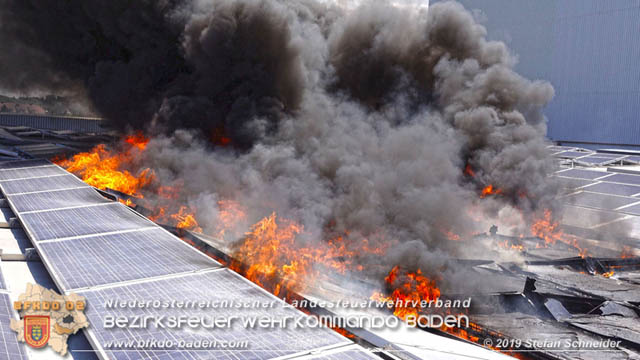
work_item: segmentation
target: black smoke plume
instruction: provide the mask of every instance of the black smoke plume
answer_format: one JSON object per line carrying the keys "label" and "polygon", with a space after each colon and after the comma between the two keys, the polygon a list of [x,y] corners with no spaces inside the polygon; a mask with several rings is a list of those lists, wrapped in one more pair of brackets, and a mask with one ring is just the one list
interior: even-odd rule
{"label": "black smoke plume", "polygon": [[[353,10],[329,2],[261,0],[109,0],[3,0],[0,9],[0,77],[6,87],[17,89],[83,89],[98,111],[121,128],[141,129],[156,135],[149,144],[144,163],[154,169],[164,184],[182,183],[185,191],[181,201],[197,209],[198,222],[207,230],[215,228],[219,199],[232,198],[247,208],[248,220],[237,229],[237,237],[251,224],[273,211],[303,223],[311,241],[323,240],[328,231],[347,235],[355,243],[364,237],[381,242],[393,240],[399,243],[386,258],[368,259],[379,264],[408,264],[442,270],[443,253],[456,257],[466,247],[447,239],[450,231],[464,236],[488,229],[488,225],[474,217],[521,213],[526,218],[552,205],[557,189],[546,177],[554,166],[546,151],[546,125],[541,110],[554,94],[547,82],[527,80],[513,71],[515,60],[503,43],[486,40],[486,32],[461,5],[454,2],[437,3],[429,7],[400,6],[384,1],[365,2]],[[489,184],[501,189],[501,195],[479,199],[480,189]],[[213,146],[221,136],[230,138],[235,151]]]}

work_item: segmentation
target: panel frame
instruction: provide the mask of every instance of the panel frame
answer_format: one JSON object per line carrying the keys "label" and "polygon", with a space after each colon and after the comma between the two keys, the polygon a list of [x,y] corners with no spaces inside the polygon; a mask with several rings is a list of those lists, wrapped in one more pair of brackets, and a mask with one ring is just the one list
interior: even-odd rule
{"label": "panel frame", "polygon": [[[122,286],[156,282],[168,279],[179,278],[184,278],[189,276],[204,275],[214,272],[221,272],[225,271],[245,282],[250,286],[265,294],[269,298],[274,301],[278,301],[286,304],[286,302],[232,270],[225,267],[192,273],[173,276],[168,276],[156,279],[135,281],[125,284],[116,284],[108,286],[96,287],[76,292],[82,296],[87,293],[106,289],[122,287]],[[345,347],[354,344],[351,340],[337,333],[335,335],[343,338],[344,342],[301,351],[283,356],[272,358],[270,360],[281,359],[291,359],[306,355],[315,352],[320,352]],[[109,360],[113,358],[108,356],[108,350],[104,349],[97,336],[93,328],[89,327],[82,330],[98,356],[104,360]],[[311,316],[293,307],[289,307],[294,311],[299,313],[303,316]],[[328,327],[327,330],[331,331]]]}
{"label": "panel frame", "polygon": [[[83,291],[96,288],[96,289],[113,286],[134,283],[145,280],[155,280],[182,274],[188,274],[215,269],[222,268],[222,264],[206,254],[176,237],[164,228],[158,226],[128,231],[123,234],[132,233],[147,232],[157,230],[171,237],[173,237],[178,246],[201,257],[206,261],[211,263],[211,267],[200,269],[183,271],[133,279],[116,281],[102,284],[98,284],[82,287],[78,287],[64,286],[67,284],[62,273],[57,271],[48,270],[51,275],[56,275],[56,285],[67,294],[72,292]],[[39,242],[37,249],[40,256],[47,260],[44,264],[49,264],[53,267],[54,263],[45,249],[47,243],[57,243],[78,240],[86,240],[103,236],[109,236],[115,234],[96,234],[89,237],[81,237],[73,239],[60,241],[56,240]]]}

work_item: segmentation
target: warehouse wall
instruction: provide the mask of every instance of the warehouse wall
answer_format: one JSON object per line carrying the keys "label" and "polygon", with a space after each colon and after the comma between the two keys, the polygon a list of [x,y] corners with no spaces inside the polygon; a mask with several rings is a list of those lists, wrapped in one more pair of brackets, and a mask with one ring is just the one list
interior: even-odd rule
{"label": "warehouse wall", "polygon": [[101,119],[93,118],[68,117],[25,114],[18,114],[0,113],[0,126],[26,126],[40,129],[57,130],[72,130],[80,132],[94,132],[98,133],[107,131],[107,125],[105,121]]}
{"label": "warehouse wall", "polygon": [[517,70],[529,78],[550,80],[556,91],[556,96],[545,110],[549,123],[548,135],[550,139],[622,144],[640,144],[640,44],[640,0],[459,0],[466,8],[476,10],[476,17],[483,21],[488,30],[489,38],[505,41],[519,58]]}

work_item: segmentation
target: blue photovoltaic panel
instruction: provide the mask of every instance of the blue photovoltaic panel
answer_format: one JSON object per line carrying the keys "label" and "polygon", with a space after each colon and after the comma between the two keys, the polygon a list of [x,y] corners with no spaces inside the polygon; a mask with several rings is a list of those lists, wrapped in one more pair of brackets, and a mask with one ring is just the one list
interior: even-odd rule
{"label": "blue photovoltaic panel", "polygon": [[640,215],[640,204],[638,204],[619,210],[622,212],[631,214],[636,215]]}
{"label": "blue photovoltaic panel", "polygon": [[590,207],[607,210],[612,210],[619,207],[640,201],[640,199],[635,198],[623,197],[603,194],[584,192],[585,191],[579,193],[567,196],[568,197],[563,198],[563,202],[574,205]]}
{"label": "blue photovoltaic panel", "polygon": [[560,152],[564,151],[573,150],[575,149],[575,147],[557,146],[550,146],[546,149],[548,149],[548,151],[556,153],[556,152]]}
{"label": "blue photovoltaic panel", "polygon": [[604,176],[611,175],[611,173],[600,171],[589,170],[583,169],[569,169],[561,171],[555,173],[556,175],[566,177],[584,179],[592,180]]}
{"label": "blue photovoltaic panel", "polygon": [[74,175],[68,174],[69,175],[27,179],[4,181],[0,181],[0,187],[5,195],[34,192],[46,190],[53,190],[74,188],[83,187],[89,187],[88,185]]}
{"label": "blue photovoltaic panel", "polygon": [[6,294],[0,294],[0,359],[28,359],[24,345],[18,342],[16,333],[10,327],[10,321],[14,318],[12,305],[9,296]]}
{"label": "blue photovoltaic panel", "polygon": [[137,215],[120,203],[111,203],[111,204],[41,212],[20,214],[21,221],[30,234],[33,241],[37,241],[95,234],[118,231],[137,229],[154,225],[153,223]]}
{"label": "blue photovoltaic panel", "polygon": [[0,169],[14,169],[28,167],[34,167],[38,166],[53,165],[48,160],[40,159],[31,159],[27,160],[22,160],[12,161],[0,162]]}
{"label": "blue photovoltaic panel", "polygon": [[636,175],[625,174],[619,173],[614,173],[612,176],[605,178],[607,182],[614,182],[623,183],[627,184],[640,185],[640,176]]}
{"label": "blue photovoltaic panel", "polygon": [[25,168],[12,169],[0,170],[0,180],[8,180],[29,178],[36,177],[44,177],[57,175],[70,174],[59,167],[54,165],[49,166],[45,166]]}
{"label": "blue photovoltaic panel", "polygon": [[598,210],[594,209],[570,206],[565,205],[563,210],[562,223],[566,225],[585,228],[590,228],[597,225],[614,221],[623,218],[625,215],[618,212]]}
{"label": "blue photovoltaic panel", "polygon": [[640,186],[629,185],[616,183],[601,182],[594,185],[588,186],[583,188],[582,190],[592,192],[608,194],[626,196],[631,196],[640,193]]}
{"label": "blue photovoltaic panel", "polygon": [[620,160],[605,157],[591,156],[587,156],[589,157],[578,158],[580,159],[575,159],[575,161],[593,165],[597,165],[597,164],[601,165],[613,163]]}
{"label": "blue photovoltaic panel", "polygon": [[61,283],[60,286],[67,290],[151,277],[207,269],[221,265],[162,229],[156,229],[52,242],[46,242],[39,244],[40,252],[46,260]]}
{"label": "blue photovoltaic panel", "polygon": [[29,211],[36,211],[54,209],[85,205],[107,203],[112,202],[101,195],[90,187],[76,189],[34,193],[18,195],[7,195],[13,205],[13,209],[19,213]]}
{"label": "blue photovoltaic panel", "polygon": [[582,179],[568,178],[560,177],[556,177],[556,178],[565,189],[574,189],[594,183],[593,181]]}
{"label": "blue photovoltaic panel", "polygon": [[[146,328],[105,328],[101,326],[93,326],[89,328],[89,335],[94,346],[105,351],[107,356],[112,359],[147,359],[150,355],[149,349],[143,347],[134,349],[104,349],[103,345],[113,340],[144,340],[171,341],[175,344],[180,341],[248,341],[248,347],[244,349],[225,349],[219,348],[214,351],[195,351],[171,348],[152,354],[163,359],[271,359],[282,356],[291,355],[324,347],[352,343],[328,328],[312,328],[302,324],[302,328],[284,327],[265,328],[261,327],[247,328],[242,325],[242,319],[257,319],[263,317],[278,319],[289,317],[293,319],[307,316],[284,303],[237,274],[227,269],[208,272],[94,290],[79,291],[78,294],[86,297],[88,306],[85,312],[91,324],[102,324],[106,315],[119,316],[185,316],[227,318],[237,315],[241,319],[230,328],[195,329],[183,328],[167,329],[157,328],[153,325]],[[237,308],[230,307],[202,308],[195,307],[191,308],[105,308],[106,300],[131,301],[192,301],[205,299],[213,303],[224,301],[235,303],[276,303],[272,308],[257,307]]]}
{"label": "blue photovoltaic panel", "polygon": [[6,290],[7,288],[6,289],[6,284],[4,280],[4,278],[1,272],[0,273],[0,289]]}
{"label": "blue photovoltaic panel", "polygon": [[592,156],[597,157],[613,159],[618,159],[624,157],[628,155],[620,154],[609,153],[595,152],[597,153],[593,153]]}
{"label": "blue photovoltaic panel", "polygon": [[575,158],[585,156],[593,154],[592,152],[585,152],[570,151],[566,151],[552,155],[555,157],[572,159]]}

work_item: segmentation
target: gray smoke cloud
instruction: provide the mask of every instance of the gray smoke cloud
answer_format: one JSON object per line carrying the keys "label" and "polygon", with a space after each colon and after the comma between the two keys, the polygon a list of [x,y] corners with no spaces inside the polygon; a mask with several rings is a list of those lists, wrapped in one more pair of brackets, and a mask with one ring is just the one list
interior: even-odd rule
{"label": "gray smoke cloud", "polygon": [[[14,83],[18,86],[51,86],[58,89],[55,79],[84,84],[96,108],[122,127],[140,128],[154,134],[142,163],[154,169],[163,185],[180,185],[183,190],[179,201],[197,209],[197,220],[208,233],[215,233],[221,209],[218,201],[231,198],[243,206],[247,214],[227,237],[234,241],[255,222],[274,211],[305,225],[305,241],[320,242],[334,234],[344,234],[355,247],[363,237],[380,244],[398,242],[385,257],[363,255],[362,261],[386,270],[397,264],[448,274],[456,271],[445,260],[464,253],[464,242],[448,240],[447,231],[467,237],[489,227],[477,217],[497,218],[507,208],[529,217],[545,208],[552,208],[557,187],[546,178],[554,166],[546,150],[546,125],[541,110],[554,94],[550,83],[525,79],[513,71],[515,60],[503,43],[486,40],[486,30],[460,5],[454,2],[438,3],[426,8],[396,6],[384,1],[374,1],[348,10],[331,3],[307,1],[214,0],[170,1],[68,1],[56,4],[25,0],[5,0],[0,12],[2,42],[19,42],[46,59],[47,70],[31,81]],[[479,199],[480,190],[489,183],[502,190],[501,195]],[[212,146],[211,139],[221,135],[231,138],[232,147]],[[45,33],[63,38],[39,39],[36,35]],[[473,169],[475,177],[464,174],[467,165]],[[0,71],[0,77],[11,76],[10,72]],[[61,31],[50,31],[61,23]]]}

